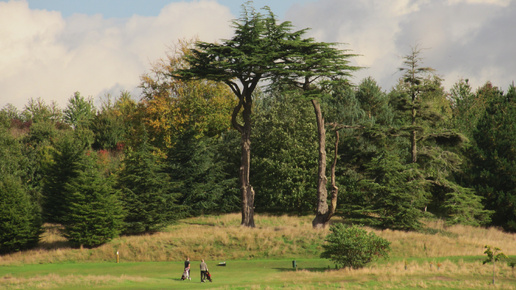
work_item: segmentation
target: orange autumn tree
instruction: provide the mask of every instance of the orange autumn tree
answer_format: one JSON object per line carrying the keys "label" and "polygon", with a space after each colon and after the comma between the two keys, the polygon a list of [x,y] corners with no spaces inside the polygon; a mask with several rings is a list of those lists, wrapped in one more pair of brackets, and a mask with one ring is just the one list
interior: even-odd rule
{"label": "orange autumn tree", "polygon": [[167,55],[166,59],[161,59],[154,64],[150,72],[141,76],[141,87],[143,91],[142,98],[139,104],[140,118],[146,129],[151,143],[157,148],[157,153],[166,158],[166,150],[174,147],[180,137],[187,132],[193,133],[197,139],[203,136],[216,136],[230,128],[231,112],[236,103],[230,90],[223,84],[215,81],[197,80],[182,80],[170,77],[176,70],[185,68],[187,64],[184,59],[186,55],[190,53],[189,46],[193,41],[180,40],[175,50]]}

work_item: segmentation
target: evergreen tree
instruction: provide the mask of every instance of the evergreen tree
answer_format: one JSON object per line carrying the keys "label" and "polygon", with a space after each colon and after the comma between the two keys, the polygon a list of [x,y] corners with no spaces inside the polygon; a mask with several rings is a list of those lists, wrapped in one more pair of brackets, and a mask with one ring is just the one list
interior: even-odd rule
{"label": "evergreen tree", "polygon": [[176,146],[169,151],[168,158],[170,175],[174,184],[174,190],[181,194],[180,203],[189,209],[190,214],[196,216],[202,214],[232,212],[238,209],[238,198],[233,189],[237,187],[235,178],[231,178],[226,169],[226,163],[223,157],[219,152],[222,141],[220,137],[207,137],[195,138],[196,132],[190,131],[183,134],[180,138]]}
{"label": "evergreen tree", "polygon": [[445,200],[443,204],[446,214],[446,224],[450,225],[457,224],[476,226],[486,226],[491,220],[491,216],[494,211],[484,209],[484,206],[482,202],[483,198],[480,196],[476,195],[474,190],[469,188],[464,188],[455,184],[450,184],[448,188],[459,187],[456,189],[446,193]]}
{"label": "evergreen tree", "polygon": [[367,164],[371,163],[373,158],[380,154],[385,146],[389,146],[389,150],[395,152],[392,154],[405,154],[395,145],[398,137],[390,136],[394,126],[393,121],[393,113],[392,109],[388,104],[388,97],[377,84],[375,80],[371,78],[367,78],[362,81],[356,89],[354,95],[350,93],[346,93],[348,101],[344,102],[351,105],[355,103],[351,97],[354,96],[359,107],[354,109],[355,112],[364,112],[361,114],[342,114],[347,122],[353,122],[356,124],[361,124],[365,127],[360,130],[342,130],[342,139],[339,145],[339,158],[340,162],[347,165],[337,169],[337,178],[339,183],[343,188],[343,193],[340,198],[338,209],[348,218],[360,220],[363,215],[365,215],[364,209],[372,205],[375,201],[362,186],[360,180],[364,179],[366,174],[365,169]]}
{"label": "evergreen tree", "polygon": [[424,75],[433,71],[433,69],[429,67],[422,67],[421,49],[416,47],[412,49],[411,54],[405,56],[403,64],[406,66],[400,68],[400,71],[404,71],[404,74],[402,78],[402,84],[406,86],[406,91],[408,95],[408,99],[402,99],[401,104],[405,105],[405,110],[410,111],[410,128],[411,156],[411,161],[416,164],[417,158],[418,121],[418,114],[421,114],[423,101],[422,103],[421,93],[430,90],[430,88],[423,86]]}
{"label": "evergreen tree", "polygon": [[384,228],[390,228],[408,230],[418,229],[421,225],[422,210],[428,198],[427,187],[424,177],[417,164],[411,164],[403,157],[407,155],[407,139],[396,129],[395,116],[392,108],[388,104],[389,99],[373,79],[367,78],[361,82],[354,92],[346,93],[346,108],[354,108],[355,114],[343,113],[344,120],[352,124],[362,124],[361,130],[351,130],[343,131],[343,138],[339,149],[341,161],[349,166],[338,170],[338,179],[344,190],[339,208],[346,217],[351,221]]}
{"label": "evergreen tree", "polygon": [[44,221],[52,223],[62,223],[67,210],[66,200],[68,192],[65,185],[78,176],[80,169],[80,160],[90,146],[92,134],[90,130],[78,130],[62,132],[61,136],[54,141],[50,153],[51,158],[42,165],[44,173],[42,195],[43,193],[43,205]]}
{"label": "evergreen tree", "polygon": [[387,228],[405,230],[415,230],[421,227],[422,209],[427,201],[428,195],[425,189],[425,184],[424,179],[421,173],[414,164],[403,164],[398,156],[387,150],[382,152],[372,159],[369,163],[365,164],[365,178],[358,182],[363,191],[368,193],[367,200],[371,201],[361,210],[361,214],[369,217],[368,224]]}
{"label": "evergreen tree", "polygon": [[[449,125],[452,119],[452,104],[444,92],[441,79],[432,73],[433,69],[421,66],[421,49],[414,48],[411,54],[405,57],[405,67],[399,69],[405,72],[399,84],[391,93],[391,103],[395,109],[397,126],[396,134],[403,136],[407,133],[410,141],[410,162],[416,164],[428,183],[427,189],[432,197],[425,206],[425,212],[427,209],[436,214],[451,217],[450,222],[465,221],[472,221],[479,217],[480,219],[473,223],[485,224],[488,220],[488,212],[483,211],[480,201],[471,190],[458,185],[454,177],[461,169],[462,159],[459,153],[468,140],[465,136]],[[467,94],[467,88],[463,87],[461,93]],[[465,202],[456,202],[459,196]],[[460,213],[468,216],[457,217]]]}
{"label": "evergreen tree", "polygon": [[4,172],[0,176],[0,254],[18,251],[34,247],[38,242],[42,232],[41,227],[42,226],[40,209],[36,202],[31,198],[22,182],[20,178]]}
{"label": "evergreen tree", "polygon": [[478,119],[482,116],[486,106],[477,98],[478,94],[473,93],[468,80],[461,79],[451,87],[450,92],[450,96],[452,103],[452,109],[453,117],[452,121],[453,127],[465,135],[470,139],[473,137],[473,130],[476,126]]}
{"label": "evergreen tree", "polygon": [[64,222],[63,234],[75,247],[85,247],[89,248],[101,245],[109,241],[118,235],[122,228],[123,222],[123,209],[119,201],[117,191],[113,189],[114,182],[112,176],[105,176],[105,173],[98,164],[95,152],[89,151],[82,156],[75,171],[75,176],[65,184],[65,191],[67,191],[65,212],[62,218]]}
{"label": "evergreen tree", "polygon": [[237,212],[241,207],[241,191],[239,187],[239,181],[237,177],[239,172],[239,166],[241,161],[238,153],[240,141],[240,133],[234,130],[229,130],[224,133],[217,139],[216,146],[216,159],[219,163],[225,175],[225,189],[223,193],[222,201],[219,205],[220,212]]}
{"label": "evergreen tree", "polygon": [[375,125],[377,123],[387,125],[392,124],[393,113],[388,103],[388,99],[385,93],[378,84],[371,76],[362,80],[358,86],[355,95],[361,109],[365,114],[368,122]]}
{"label": "evergreen tree", "polygon": [[48,164],[52,158],[52,142],[59,138],[60,132],[57,127],[59,125],[49,121],[41,121],[32,124],[28,133],[20,140],[24,143],[23,152],[24,156],[26,156],[25,173],[24,179],[27,180],[28,189],[31,194],[39,203],[43,202],[42,198],[43,192],[43,180],[45,175],[44,164]]}
{"label": "evergreen tree", "polygon": [[[479,120],[473,135],[475,143],[468,153],[471,159],[472,165],[468,173],[469,178],[468,182],[472,184],[478,194],[484,197],[486,208],[494,211],[492,221],[494,225],[500,226],[509,231],[516,231],[516,174],[516,119],[516,88],[512,85],[506,94],[493,86],[488,96],[486,110]],[[486,93],[483,90],[477,93]]]}
{"label": "evergreen tree", "polygon": [[165,165],[163,160],[153,154],[153,148],[148,144],[146,135],[144,135],[143,140],[137,148],[128,148],[122,167],[118,177],[118,187],[121,191],[121,200],[126,213],[124,220],[125,226],[124,233],[129,234],[138,234],[157,231],[174,222],[180,215],[181,210],[176,203],[180,194],[173,189],[171,181],[164,169]]}
{"label": "evergreen tree", "polygon": [[69,103],[67,107],[63,112],[64,116],[64,121],[69,124],[74,128],[84,127],[88,127],[95,116],[95,108],[93,104],[92,98],[86,99],[82,96],[81,96],[79,92],[75,92],[73,97],[69,98]]}

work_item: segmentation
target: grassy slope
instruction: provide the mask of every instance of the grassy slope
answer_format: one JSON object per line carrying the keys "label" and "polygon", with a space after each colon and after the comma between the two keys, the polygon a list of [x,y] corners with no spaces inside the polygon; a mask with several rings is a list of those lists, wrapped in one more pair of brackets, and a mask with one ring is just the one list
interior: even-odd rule
{"label": "grassy slope", "polygon": [[[256,216],[257,229],[248,229],[239,227],[239,214],[216,217],[203,217],[184,220],[161,233],[134,237],[122,237],[96,249],[70,249],[65,240],[57,234],[55,228],[49,227],[38,249],[10,255],[0,256],[0,288],[24,289],[43,288],[82,288],[86,287],[111,289],[130,288],[179,288],[192,289],[213,287],[222,289],[299,288],[309,289],[342,287],[356,289],[386,288],[407,289],[418,287],[432,289],[453,288],[484,289],[492,279],[492,266],[482,265],[484,245],[488,244],[501,248],[507,255],[516,256],[516,235],[504,233],[495,229],[484,229],[460,226],[446,228],[439,222],[427,223],[435,234],[412,233],[386,230],[374,232],[392,242],[392,254],[389,260],[381,261],[361,270],[335,270],[331,262],[318,258],[323,240],[328,231],[315,231],[311,229],[311,217],[280,217]],[[505,263],[497,265],[497,286],[501,289],[516,289],[516,281],[510,268]],[[208,284],[200,284],[198,266],[200,258],[206,258],[216,282]],[[187,254],[193,262],[192,281],[180,281],[182,262]],[[291,262],[295,258],[297,262],[299,271],[293,271]],[[215,267],[218,261],[228,261],[227,267]],[[116,251],[120,252],[120,263],[116,265]]]}

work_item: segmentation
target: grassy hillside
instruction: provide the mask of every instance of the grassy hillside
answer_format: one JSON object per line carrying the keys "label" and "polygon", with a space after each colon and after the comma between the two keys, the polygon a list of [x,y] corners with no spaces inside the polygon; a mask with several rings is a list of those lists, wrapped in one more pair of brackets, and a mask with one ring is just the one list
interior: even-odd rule
{"label": "grassy hillside", "polygon": [[[209,216],[182,220],[165,231],[157,234],[117,238],[110,243],[94,249],[72,249],[58,233],[55,226],[49,226],[38,248],[30,251],[0,256],[0,288],[8,287],[14,289],[82,286],[87,285],[105,288],[131,287],[174,287],[174,283],[182,283],[178,279],[184,258],[189,255],[197,271],[197,261],[204,257],[212,266],[221,261],[228,261],[228,267],[211,267],[222,284],[204,284],[202,288],[214,287],[252,289],[284,287],[312,289],[323,287],[341,287],[362,289],[391,287],[400,289],[417,287],[430,288],[484,288],[491,281],[492,265],[482,265],[484,246],[489,245],[501,248],[505,254],[516,257],[516,235],[505,233],[493,228],[487,229],[460,226],[446,227],[439,221],[427,222],[428,229],[423,233],[404,232],[387,230],[381,231],[370,229],[391,242],[392,252],[389,260],[382,260],[362,270],[335,269],[332,263],[319,257],[321,247],[328,230],[316,231],[311,228],[311,217],[277,217],[260,215],[256,216],[257,229],[240,228],[240,214],[221,216]],[[497,286],[506,289],[516,289],[516,277],[506,262],[497,265]],[[234,274],[245,268],[250,271],[246,278]],[[298,271],[292,271],[291,262],[294,258],[298,263]],[[120,254],[120,263],[116,264],[116,251]],[[186,288],[194,289],[200,285],[192,284]],[[183,288],[186,284],[176,284]]]}

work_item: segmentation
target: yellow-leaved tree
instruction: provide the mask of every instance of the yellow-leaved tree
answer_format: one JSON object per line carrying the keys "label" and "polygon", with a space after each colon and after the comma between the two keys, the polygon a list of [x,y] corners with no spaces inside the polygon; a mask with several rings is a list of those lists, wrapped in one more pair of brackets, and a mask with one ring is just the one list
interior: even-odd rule
{"label": "yellow-leaved tree", "polygon": [[184,59],[186,55],[190,53],[190,47],[193,41],[179,40],[175,50],[167,54],[166,59],[161,59],[154,63],[150,72],[141,76],[141,87],[143,92],[139,107],[141,121],[145,126],[152,143],[156,148],[158,153],[165,157],[167,150],[173,148],[182,135],[186,133],[193,134],[196,139],[205,136],[215,136],[230,129],[231,125],[231,111],[236,104],[232,92],[223,83],[205,80],[182,80],[170,77],[179,69],[184,69],[187,65]]}

